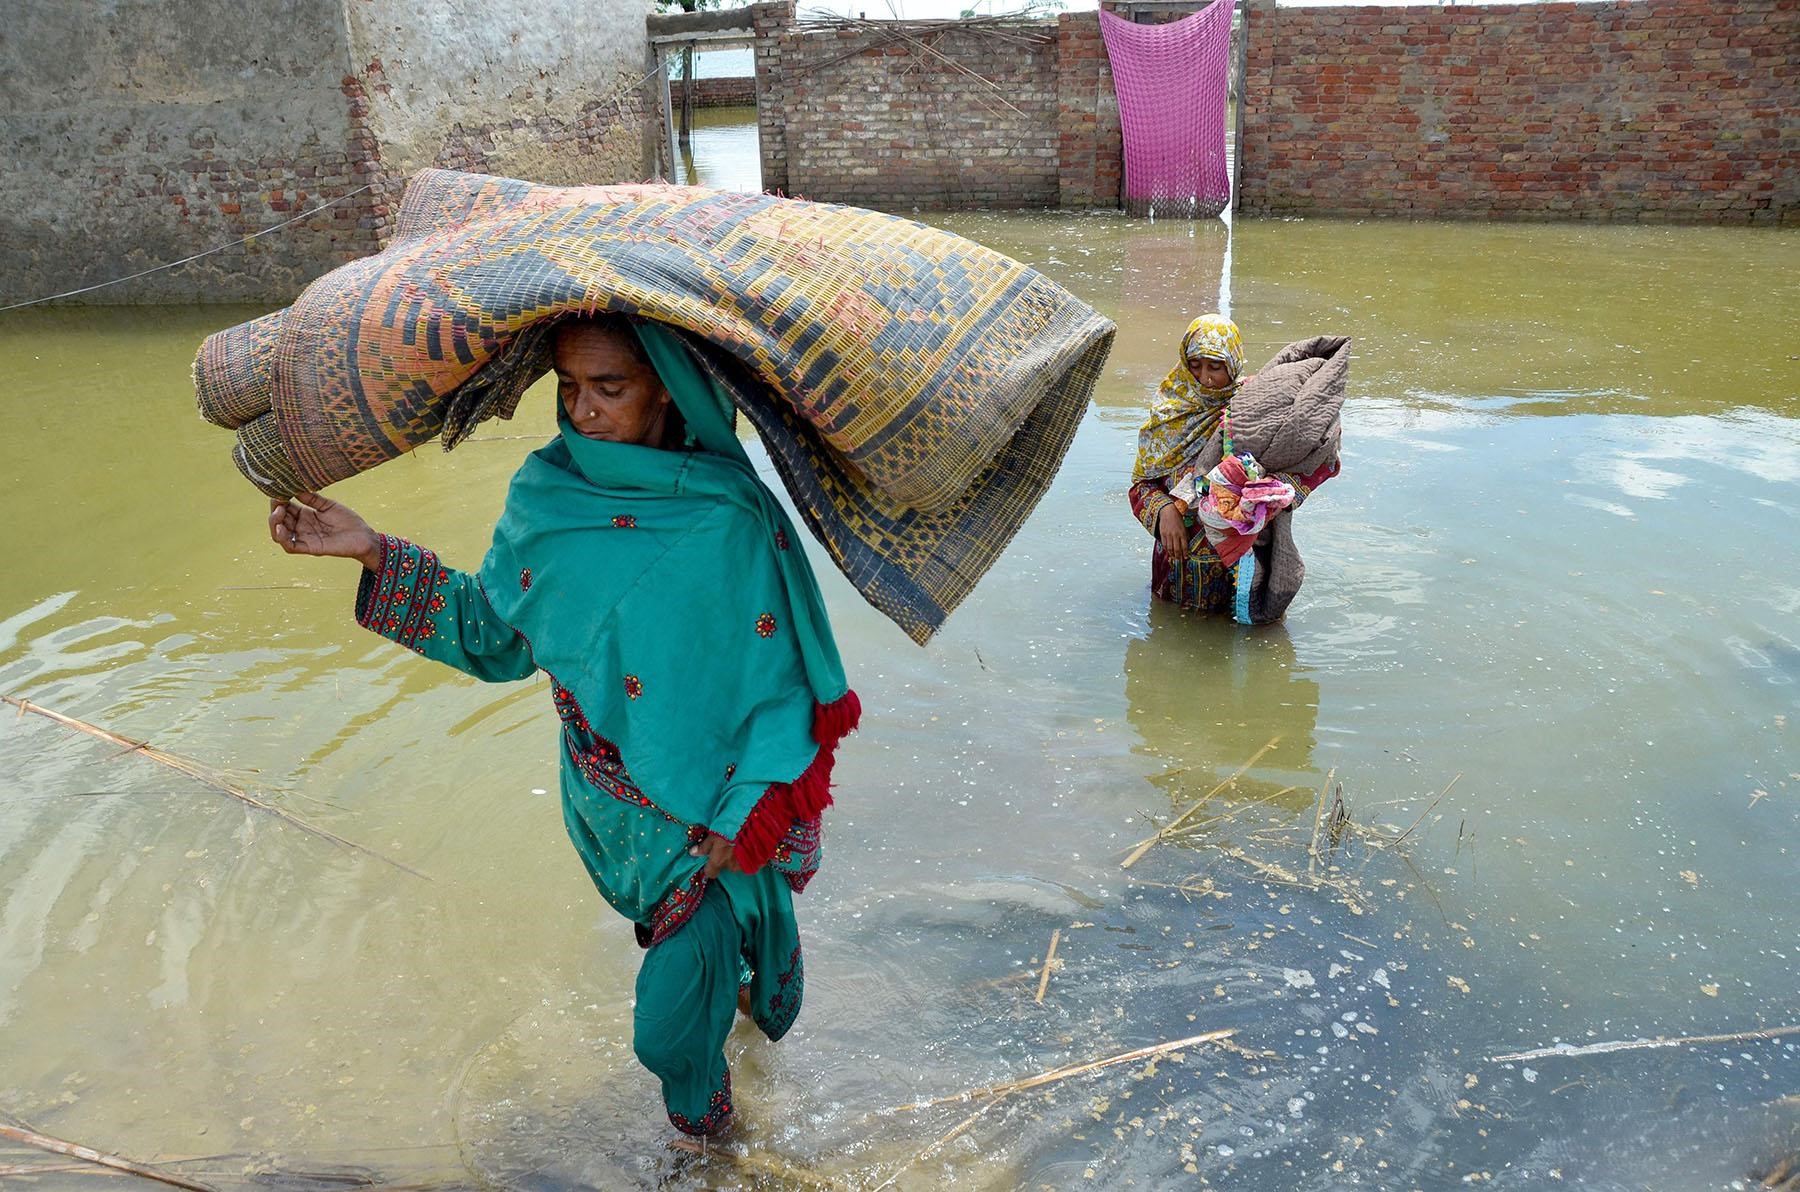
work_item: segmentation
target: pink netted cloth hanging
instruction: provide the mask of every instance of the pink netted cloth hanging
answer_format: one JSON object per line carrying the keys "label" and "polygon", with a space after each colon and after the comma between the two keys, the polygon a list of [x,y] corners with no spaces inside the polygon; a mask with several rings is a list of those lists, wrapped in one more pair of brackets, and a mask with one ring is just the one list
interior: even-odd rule
{"label": "pink netted cloth hanging", "polygon": [[1233,0],[1215,0],[1204,9],[1176,22],[1140,26],[1102,9],[1099,16],[1119,106],[1125,161],[1124,205],[1130,214],[1180,218],[1209,218],[1224,210],[1231,197],[1225,131]]}

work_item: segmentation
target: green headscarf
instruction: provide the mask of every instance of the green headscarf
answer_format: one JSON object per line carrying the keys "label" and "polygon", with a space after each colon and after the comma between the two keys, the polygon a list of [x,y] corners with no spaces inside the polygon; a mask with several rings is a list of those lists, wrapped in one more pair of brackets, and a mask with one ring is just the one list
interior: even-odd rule
{"label": "green headscarf", "polygon": [[573,699],[592,730],[616,745],[633,781],[653,805],[684,824],[701,825],[736,841],[739,864],[752,871],[768,860],[794,822],[815,818],[828,803],[832,750],[858,717],[814,575],[786,514],[756,474],[733,429],[731,406],[675,335],[660,324],[640,323],[636,332],[697,446],[688,452],[587,439],[560,418],[561,436],[529,456],[515,476],[479,578],[495,612],[527,638],[535,660]]}

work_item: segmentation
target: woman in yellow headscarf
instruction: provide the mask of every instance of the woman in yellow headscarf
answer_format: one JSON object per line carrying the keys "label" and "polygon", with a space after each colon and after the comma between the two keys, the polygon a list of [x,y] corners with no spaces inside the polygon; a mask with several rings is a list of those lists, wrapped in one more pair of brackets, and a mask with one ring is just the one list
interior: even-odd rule
{"label": "woman in yellow headscarf", "polygon": [[[1163,380],[1140,432],[1129,498],[1135,516],[1156,541],[1153,549],[1151,584],[1153,595],[1181,606],[1207,612],[1230,612],[1235,597],[1234,568],[1222,561],[1204,533],[1197,533],[1190,503],[1170,494],[1224,421],[1228,425],[1230,403],[1244,380],[1241,336],[1235,323],[1216,312],[1193,320],[1182,337],[1180,362]],[[1276,476],[1294,487],[1296,508],[1325,475],[1302,477],[1276,472]],[[1231,454],[1228,432],[1224,454]]]}

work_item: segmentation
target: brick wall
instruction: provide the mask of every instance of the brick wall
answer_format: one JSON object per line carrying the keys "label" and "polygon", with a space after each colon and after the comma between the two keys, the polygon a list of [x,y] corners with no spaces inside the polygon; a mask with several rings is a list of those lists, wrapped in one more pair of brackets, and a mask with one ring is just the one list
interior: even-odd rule
{"label": "brick wall", "polygon": [[[695,93],[694,106],[701,107],[753,106],[756,102],[756,79],[751,76],[735,77],[703,78],[692,80]],[[678,111],[689,83],[683,80],[677,80],[671,84],[672,102]]]}
{"label": "brick wall", "polygon": [[789,193],[786,129],[786,93],[784,67],[784,50],[795,13],[795,0],[768,0],[748,7],[755,38],[753,51],[756,85],[761,181],[765,190],[777,193]]}
{"label": "brick wall", "polygon": [[1250,212],[1449,217],[1646,219],[1800,224],[1800,0],[1674,0],[1429,7],[1277,8],[1266,0],[1255,0],[1250,10],[1243,174],[1244,208]]}
{"label": "brick wall", "polygon": [[776,2],[753,7],[763,182],[771,190],[874,207],[999,208],[1117,205],[1120,168],[1117,112],[1096,19],[1091,13],[984,28],[947,23],[844,28],[794,27],[792,3]]}
{"label": "brick wall", "polygon": [[1122,171],[1121,126],[1111,73],[1097,18],[1092,13],[1064,13],[1058,19],[1058,72],[1059,202],[1062,207],[1114,207],[1120,203]]}
{"label": "brick wall", "polygon": [[790,31],[783,40],[789,190],[809,197],[874,206],[1053,207],[1060,201],[1056,23],[1013,23],[1005,31],[952,24]]}

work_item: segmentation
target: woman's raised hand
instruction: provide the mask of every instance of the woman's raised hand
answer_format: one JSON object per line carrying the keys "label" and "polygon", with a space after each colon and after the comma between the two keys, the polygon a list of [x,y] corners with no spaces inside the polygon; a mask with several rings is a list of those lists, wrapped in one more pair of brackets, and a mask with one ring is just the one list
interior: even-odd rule
{"label": "woman's raised hand", "polygon": [[346,506],[314,493],[301,493],[290,501],[272,500],[269,522],[271,539],[289,554],[342,557],[358,560],[367,570],[377,570],[380,564],[380,538],[360,516]]}

